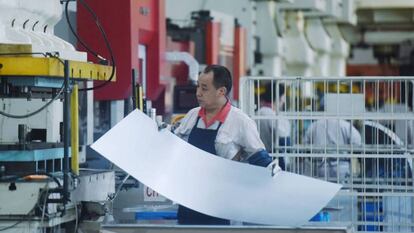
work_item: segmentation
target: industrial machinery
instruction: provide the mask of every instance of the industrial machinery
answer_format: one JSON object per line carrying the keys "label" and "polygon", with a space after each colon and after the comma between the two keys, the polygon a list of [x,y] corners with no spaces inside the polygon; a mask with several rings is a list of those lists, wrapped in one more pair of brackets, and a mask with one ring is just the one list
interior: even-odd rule
{"label": "industrial machinery", "polygon": [[[115,180],[114,171],[89,170],[79,169],[79,147],[79,114],[78,91],[88,91],[84,87],[86,82],[96,80],[115,81],[115,66],[87,63],[86,53],[77,51],[72,45],[54,35],[54,28],[62,15],[62,3],[57,0],[13,0],[11,1],[0,1],[0,85],[0,120],[1,124],[0,139],[0,230],[6,232],[39,232],[43,230],[50,232],[64,228],[68,232],[75,232],[79,227],[81,219],[93,222],[105,214],[105,204],[114,192]],[[66,7],[70,3],[65,1]]]}
{"label": "industrial machinery", "polygon": [[[219,11],[209,10],[196,10],[191,12],[191,16],[184,24],[181,20],[167,19],[167,51],[173,51],[167,53],[172,53],[175,51],[184,51],[194,57],[197,62],[204,66],[208,64],[220,64],[229,68],[233,74],[234,91],[230,94],[233,100],[238,100],[238,83],[239,77],[245,75],[246,71],[246,28],[240,25],[237,18],[230,14],[226,14]],[[176,92],[184,92],[192,86],[195,91],[194,82],[188,82],[194,79],[191,71],[193,68],[191,64],[173,64],[167,66],[170,70],[170,75],[176,79]],[[174,98],[174,112],[180,112],[180,99]]]}

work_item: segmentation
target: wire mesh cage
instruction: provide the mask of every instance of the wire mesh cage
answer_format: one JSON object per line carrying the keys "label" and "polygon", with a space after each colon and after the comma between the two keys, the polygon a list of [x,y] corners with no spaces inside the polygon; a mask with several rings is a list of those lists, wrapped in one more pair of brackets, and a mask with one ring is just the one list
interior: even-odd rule
{"label": "wire mesh cage", "polygon": [[390,232],[414,232],[413,172],[414,132],[413,95],[414,77],[352,77],[338,78],[298,77],[244,77],[240,83],[240,108],[256,121],[261,137],[267,149],[284,170],[344,185],[336,197],[318,214],[311,221],[326,224],[351,226],[354,231],[363,232],[373,231]]}

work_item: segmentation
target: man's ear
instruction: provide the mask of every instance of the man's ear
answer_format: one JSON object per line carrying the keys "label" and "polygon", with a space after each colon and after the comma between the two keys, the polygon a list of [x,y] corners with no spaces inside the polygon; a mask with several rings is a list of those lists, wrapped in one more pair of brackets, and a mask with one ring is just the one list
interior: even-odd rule
{"label": "man's ear", "polygon": [[220,93],[224,95],[225,97],[227,95],[227,91],[226,87],[222,86],[224,87],[221,87],[218,89]]}

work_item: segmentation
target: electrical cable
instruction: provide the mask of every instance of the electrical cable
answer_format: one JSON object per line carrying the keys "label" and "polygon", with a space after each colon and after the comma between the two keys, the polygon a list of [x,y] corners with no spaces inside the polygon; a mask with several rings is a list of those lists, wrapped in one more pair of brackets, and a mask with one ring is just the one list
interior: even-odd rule
{"label": "electrical cable", "polygon": [[[47,199],[49,194],[49,182],[47,182],[46,185],[46,190],[44,192],[46,193],[44,199],[43,203],[43,207],[42,208],[39,204],[39,200],[38,200],[37,204],[40,209],[42,212],[41,218],[41,222],[43,225],[44,219],[44,218],[47,214],[48,218],[49,216],[46,212],[47,203]],[[40,199],[41,196],[40,194],[39,199]]]}
{"label": "electrical cable", "polygon": [[[43,106],[36,110],[32,112],[27,114],[21,115],[10,114],[2,111],[0,111],[0,115],[11,118],[20,119],[27,118],[37,114],[42,111],[46,108],[53,102],[58,99],[63,92],[64,90],[64,84],[63,84],[56,96]],[[54,53],[47,53],[37,52],[35,53],[0,53],[0,56],[8,56],[27,55],[42,55],[46,57],[49,57],[54,58],[61,62],[63,64],[65,63],[58,57],[58,53],[52,54]]]}
{"label": "electrical cable", "polygon": [[[96,25],[100,31],[103,37],[105,45],[107,48],[110,55],[110,57],[112,69],[109,79],[102,83],[93,87],[87,88],[82,88],[78,90],[80,91],[86,91],[95,90],[97,89],[105,86],[111,82],[115,74],[116,65],[114,56],[112,48],[109,42],[105,32],[101,25],[100,21],[95,13],[87,3],[83,0],[78,0],[85,8],[91,15]],[[94,56],[101,61],[103,61],[107,62],[107,59],[106,59],[101,56],[96,52],[89,47],[80,37],[75,31],[69,19],[68,9],[69,1],[67,0],[65,6],[65,16],[67,23],[69,26],[70,30],[80,44],[89,52]]]}
{"label": "electrical cable", "polygon": [[88,10],[93,17],[96,25],[100,31],[102,36],[103,36],[104,41],[110,55],[110,56],[112,67],[111,73],[109,79],[103,83],[100,84],[96,86],[89,88],[84,88],[78,90],[83,91],[95,90],[97,89],[105,86],[111,82],[115,74],[116,65],[114,56],[113,51],[106,34],[104,30],[101,25],[100,21],[95,13],[87,3],[83,0],[79,0],[84,7]]}
{"label": "electrical cable", "polygon": [[122,188],[122,187],[127,180],[130,176],[128,173],[124,178],[121,183],[118,187],[115,193],[110,197],[108,197],[109,202],[110,201],[113,201],[118,195]]}
{"label": "electrical cable", "polygon": [[68,24],[70,30],[80,44],[90,53],[95,57],[101,60],[107,60],[98,54],[87,45],[79,36],[76,32],[73,26],[70,22],[69,15],[68,6],[70,1],[68,0],[67,0],[65,6],[65,17]]}
{"label": "electrical cable", "polygon": [[52,180],[59,186],[57,187],[62,187],[62,184],[61,186],[59,179],[58,181],[57,177],[49,173],[45,172],[38,172],[35,174],[41,175],[45,175],[51,178],[52,178]]}
{"label": "electrical cable", "polygon": [[6,117],[12,118],[19,119],[27,118],[37,114],[42,111],[46,108],[53,102],[58,99],[63,92],[64,90],[64,84],[59,91],[56,96],[47,103],[38,109],[28,114],[22,115],[17,115],[11,114],[1,111],[0,110],[0,115],[2,115]]}
{"label": "electrical cable", "polygon": [[15,223],[11,225],[0,229],[0,231],[5,231],[14,227],[23,222],[25,220],[20,220]]}
{"label": "electrical cable", "polygon": [[[43,190],[41,194],[39,196],[36,205],[41,212],[41,222],[42,224],[45,218],[46,217],[50,218],[56,216],[56,214],[51,214],[46,212],[47,209],[48,199],[50,195],[55,195],[56,198],[56,194],[52,191],[53,192],[49,192],[49,181],[47,181],[45,190]],[[61,217],[63,216],[65,209],[66,211],[66,207],[64,204],[64,210],[58,210],[58,212],[61,212]],[[59,183],[57,183],[60,188],[62,186],[59,186]],[[43,201],[43,205],[41,202]],[[43,197],[43,200],[42,199]]]}
{"label": "electrical cable", "polygon": [[78,233],[78,232],[79,216],[77,204],[76,200],[72,201],[74,202],[75,212],[75,224],[74,233]]}

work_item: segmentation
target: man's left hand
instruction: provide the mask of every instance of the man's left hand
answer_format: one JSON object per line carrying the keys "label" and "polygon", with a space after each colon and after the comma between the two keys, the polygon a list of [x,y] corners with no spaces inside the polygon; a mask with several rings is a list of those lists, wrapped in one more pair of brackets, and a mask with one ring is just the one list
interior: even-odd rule
{"label": "man's left hand", "polygon": [[271,170],[271,176],[274,177],[275,177],[275,175],[281,171],[283,170],[278,166],[278,161],[279,160],[275,159],[266,167],[270,170]]}

